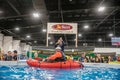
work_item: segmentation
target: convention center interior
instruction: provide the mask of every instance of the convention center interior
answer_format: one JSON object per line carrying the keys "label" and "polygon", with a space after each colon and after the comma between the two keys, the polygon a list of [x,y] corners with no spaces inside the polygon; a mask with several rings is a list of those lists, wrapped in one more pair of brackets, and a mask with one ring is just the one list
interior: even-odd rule
{"label": "convention center interior", "polygon": [[0,0],[0,80],[120,80],[120,22],[120,0]]}

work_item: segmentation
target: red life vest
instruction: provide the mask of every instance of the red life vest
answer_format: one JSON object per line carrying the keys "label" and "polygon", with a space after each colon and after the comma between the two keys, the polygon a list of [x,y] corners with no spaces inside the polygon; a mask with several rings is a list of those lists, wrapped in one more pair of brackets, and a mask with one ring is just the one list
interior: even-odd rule
{"label": "red life vest", "polygon": [[57,58],[61,58],[62,57],[62,53],[59,51],[54,54],[48,57],[47,60],[55,60]]}

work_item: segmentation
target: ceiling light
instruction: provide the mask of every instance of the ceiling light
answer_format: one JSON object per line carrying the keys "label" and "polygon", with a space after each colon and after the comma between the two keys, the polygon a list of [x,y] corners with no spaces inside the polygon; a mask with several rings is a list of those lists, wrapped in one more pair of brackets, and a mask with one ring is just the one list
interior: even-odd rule
{"label": "ceiling light", "polygon": [[76,41],[76,39],[73,40]]}
{"label": "ceiling light", "polygon": [[82,37],[82,34],[78,34],[79,37]]}
{"label": "ceiling light", "polygon": [[89,27],[90,26],[86,25],[85,24],[84,29],[88,29]]}
{"label": "ceiling light", "polygon": [[3,13],[3,11],[0,11],[0,13]]}
{"label": "ceiling light", "polygon": [[27,34],[26,38],[30,38],[32,36],[28,35]]}
{"label": "ceiling light", "polygon": [[51,39],[51,37],[48,37],[48,39]]}
{"label": "ceiling light", "polygon": [[46,29],[41,30],[44,32],[46,32]]}
{"label": "ceiling light", "polygon": [[73,52],[76,50],[72,49],[72,53]]}
{"label": "ceiling light", "polygon": [[50,44],[53,44],[53,42],[50,42]]}
{"label": "ceiling light", "polygon": [[21,29],[18,27],[16,27],[15,30],[18,31]]}
{"label": "ceiling light", "polygon": [[83,46],[87,46],[88,44],[87,43],[83,43]]}
{"label": "ceiling light", "polygon": [[33,42],[29,42],[27,43],[31,45],[32,43]]}
{"label": "ceiling light", "polygon": [[98,11],[101,12],[105,10],[105,8],[106,7],[102,6],[98,8]]}
{"label": "ceiling light", "polygon": [[113,35],[113,33],[108,34],[109,37],[112,37]]}
{"label": "ceiling light", "polygon": [[34,41],[34,43],[37,43],[37,41]]}
{"label": "ceiling light", "polygon": [[38,13],[33,13],[33,17],[38,18],[40,17],[40,14]]}
{"label": "ceiling light", "polygon": [[73,0],[68,0],[71,2]]}
{"label": "ceiling light", "polygon": [[103,39],[99,38],[98,41],[101,42],[102,40]]}

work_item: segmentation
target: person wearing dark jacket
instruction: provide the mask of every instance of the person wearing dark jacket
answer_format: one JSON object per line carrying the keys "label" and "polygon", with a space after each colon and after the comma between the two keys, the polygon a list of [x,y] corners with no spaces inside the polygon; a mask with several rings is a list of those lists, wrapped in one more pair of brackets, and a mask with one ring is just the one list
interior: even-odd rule
{"label": "person wearing dark jacket", "polygon": [[12,52],[10,51],[9,50],[6,56],[5,54],[5,61],[12,61]]}
{"label": "person wearing dark jacket", "polygon": [[15,62],[17,59],[17,51],[15,50],[14,49],[13,54],[14,54],[13,59]]}

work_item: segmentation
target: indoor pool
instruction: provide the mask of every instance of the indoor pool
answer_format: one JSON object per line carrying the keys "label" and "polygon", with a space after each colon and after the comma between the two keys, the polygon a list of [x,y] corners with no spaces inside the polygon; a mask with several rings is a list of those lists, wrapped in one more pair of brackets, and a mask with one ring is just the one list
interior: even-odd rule
{"label": "indoor pool", "polygon": [[0,66],[0,80],[120,80],[120,68],[115,68],[95,67],[86,66],[82,69],[43,69],[31,67],[25,66]]}

